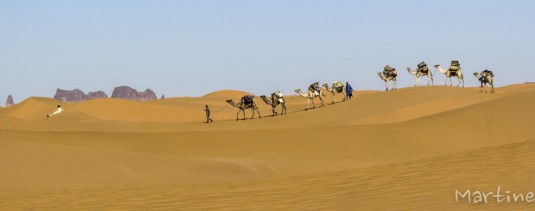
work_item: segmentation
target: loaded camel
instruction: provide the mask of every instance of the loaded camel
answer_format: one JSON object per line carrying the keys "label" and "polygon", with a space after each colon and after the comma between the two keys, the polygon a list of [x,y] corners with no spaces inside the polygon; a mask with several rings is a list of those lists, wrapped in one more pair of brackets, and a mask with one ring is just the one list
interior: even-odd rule
{"label": "loaded camel", "polygon": [[247,109],[251,109],[252,111],[252,115],[251,119],[253,119],[255,114],[255,110],[258,114],[259,118],[261,118],[261,116],[255,103],[253,102],[252,97],[248,96],[244,96],[240,102],[236,104],[233,100],[230,99],[225,101],[228,103],[232,106],[236,108],[238,110],[236,118],[236,120],[238,120],[238,116],[240,112],[243,112],[243,120],[245,120],[245,110]]}
{"label": "loaded camel", "polygon": [[483,87],[485,87],[485,93],[487,93],[487,88],[486,90],[487,84],[489,84],[491,91],[490,89],[490,93],[494,93],[493,79],[494,75],[492,71],[486,70],[485,70],[481,73],[475,72],[473,75],[480,81],[481,85],[480,84],[481,89],[481,93],[483,93]]}
{"label": "loaded camel", "polygon": [[445,85],[447,85],[447,81],[449,80],[450,82],[450,86],[452,86],[452,82],[451,78],[453,77],[457,77],[459,82],[457,85],[458,87],[462,82],[462,86],[464,89],[464,78],[460,67],[456,66],[449,66],[451,67],[447,69],[449,70],[445,70],[438,64],[433,67],[437,68],[443,75],[444,73],[446,77],[445,81]]}
{"label": "loaded camel", "polygon": [[429,84],[433,85],[433,77],[431,72],[425,63],[426,62],[421,62],[416,70],[413,70],[409,67],[407,67],[407,71],[412,75],[416,76],[416,82],[415,86],[421,86],[421,77],[426,76],[428,77],[428,82],[427,86],[431,85]]}
{"label": "loaded camel", "polygon": [[343,101],[345,101],[345,95],[346,97],[345,90],[345,86],[343,82],[339,81],[335,81],[334,83],[333,81],[332,87],[329,87],[327,83],[323,84],[322,86],[326,88],[326,90],[332,94],[332,98],[331,99],[333,105],[335,102],[335,97],[337,93],[342,93],[342,94],[344,97]]}
{"label": "loaded camel", "polygon": [[318,97],[320,99],[321,105],[322,106],[324,106],[323,100],[323,96],[325,96],[322,92],[320,87],[319,86],[319,82],[314,82],[316,83],[311,84],[308,89],[306,93],[302,93],[300,89],[296,89],[295,92],[301,96],[307,98],[307,107],[304,109],[307,110],[309,109],[310,102],[312,102],[313,108],[315,108],[314,99],[314,98]]}
{"label": "loaded camel", "polygon": [[260,97],[266,104],[271,105],[273,114],[273,116],[278,115],[278,114],[275,110],[275,109],[279,104],[282,106],[281,115],[287,114],[286,113],[286,109],[285,100],[281,92],[276,92],[271,94],[271,98],[269,99],[264,95],[260,96]]}
{"label": "loaded camel", "polygon": [[397,88],[397,73],[396,69],[391,67],[387,65],[386,67],[385,65],[384,71],[376,73],[378,74],[378,75],[385,83],[386,90],[384,91],[388,91],[388,82],[391,81],[392,81],[392,88],[389,90],[393,90]]}

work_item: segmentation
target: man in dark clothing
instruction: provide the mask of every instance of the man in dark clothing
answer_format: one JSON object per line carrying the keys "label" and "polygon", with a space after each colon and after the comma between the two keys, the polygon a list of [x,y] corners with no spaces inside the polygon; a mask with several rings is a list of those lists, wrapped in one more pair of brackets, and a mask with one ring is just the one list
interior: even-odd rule
{"label": "man in dark clothing", "polygon": [[346,93],[346,100],[351,99],[353,95],[353,89],[349,83],[347,81],[346,84],[345,89]]}
{"label": "man in dark clothing", "polygon": [[210,123],[214,121],[210,118],[210,110],[208,106],[209,105],[205,105],[205,109],[204,110],[206,113],[206,123]]}

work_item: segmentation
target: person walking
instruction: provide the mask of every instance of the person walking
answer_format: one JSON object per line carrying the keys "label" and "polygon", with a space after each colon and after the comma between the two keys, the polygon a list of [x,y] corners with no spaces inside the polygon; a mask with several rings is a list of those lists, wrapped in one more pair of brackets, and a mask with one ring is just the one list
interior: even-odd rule
{"label": "person walking", "polygon": [[205,105],[205,109],[204,110],[206,113],[206,123],[212,123],[213,121],[210,117],[210,110],[208,106],[209,105]]}
{"label": "person walking", "polygon": [[347,81],[346,83],[346,87],[345,85],[346,91],[345,89],[346,93],[346,100],[348,100],[352,98],[353,94],[353,89],[349,83]]}

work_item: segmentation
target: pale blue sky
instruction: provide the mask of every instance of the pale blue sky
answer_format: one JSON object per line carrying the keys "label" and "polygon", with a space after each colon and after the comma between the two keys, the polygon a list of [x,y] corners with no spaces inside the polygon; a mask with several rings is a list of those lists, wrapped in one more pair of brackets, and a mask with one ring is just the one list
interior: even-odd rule
{"label": "pale blue sky", "polygon": [[[535,12],[535,1],[521,0],[499,1],[478,0],[464,1],[412,1],[266,0],[261,1],[245,0],[136,1],[130,0],[54,1],[0,0],[0,104],[12,93],[17,103],[31,96],[53,97],[56,88],[70,89],[79,88],[86,92],[104,90],[109,96],[115,86],[127,85],[140,90],[151,88],[160,96],[199,96],[215,90],[228,89],[246,90],[258,94],[267,94],[277,90],[290,94],[296,88],[305,88],[313,81],[330,82],[337,80],[349,81],[356,89],[384,89],[384,84],[375,74],[388,64],[400,70],[399,87],[412,86],[415,79],[404,70],[424,60],[430,64],[441,64],[445,66],[453,59],[460,59],[468,86],[478,85],[471,73],[488,68],[495,71],[497,86],[535,80]],[[444,76],[438,74],[434,77],[438,84],[443,84]]]}

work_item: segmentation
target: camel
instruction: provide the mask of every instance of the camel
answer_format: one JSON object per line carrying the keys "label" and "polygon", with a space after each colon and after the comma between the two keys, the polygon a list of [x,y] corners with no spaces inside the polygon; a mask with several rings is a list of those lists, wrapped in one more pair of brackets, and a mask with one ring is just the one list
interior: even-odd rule
{"label": "camel", "polygon": [[301,96],[307,98],[307,107],[304,109],[308,111],[309,107],[311,101],[313,105],[313,109],[314,107],[315,109],[314,98],[318,97],[320,99],[321,105],[322,106],[324,106],[323,100],[323,96],[325,96],[321,90],[320,88],[319,91],[315,91],[314,89],[318,88],[319,84],[319,82],[315,82],[309,86],[309,88],[306,93],[302,93],[301,90],[302,89],[296,89],[295,92]]}
{"label": "camel", "polygon": [[396,79],[397,77],[397,73],[394,68],[393,74],[389,75],[385,75],[384,70],[383,72],[379,72],[377,73],[380,78],[385,82],[386,91],[388,91],[388,82],[391,81],[392,81],[392,88],[389,90],[393,90],[397,88],[397,83]]}
{"label": "camel", "polygon": [[333,81],[332,87],[329,87],[327,83],[323,84],[322,86],[326,88],[326,90],[332,94],[332,98],[331,99],[333,104],[335,103],[335,99],[336,93],[342,93],[344,97],[343,101],[345,101],[345,95],[346,97],[345,90],[345,85],[340,81],[335,81],[334,83]]}
{"label": "camel", "polygon": [[422,71],[422,68],[417,68],[417,69],[413,71],[410,67],[407,67],[407,71],[412,75],[415,75],[416,77],[416,82],[415,86],[421,86],[421,77],[424,76],[428,76],[428,82],[427,86],[431,85],[429,84],[433,85],[434,81],[433,82],[433,77],[431,72],[428,68],[427,71]]}
{"label": "camel", "polygon": [[481,86],[481,93],[483,93],[483,88],[485,85],[485,93],[487,93],[487,89],[486,88],[488,83],[490,87],[491,88],[490,93],[494,93],[493,79],[494,75],[492,71],[488,71],[486,70],[481,73],[476,72],[473,74],[481,83],[480,88]]}
{"label": "camel", "polygon": [[245,103],[241,101],[237,104],[232,101],[234,100],[229,100],[231,99],[225,101],[237,109],[238,109],[236,120],[238,120],[238,116],[240,112],[243,112],[243,120],[245,120],[245,110],[247,109],[251,109],[253,114],[252,115],[251,119],[253,119],[255,114],[255,110],[258,114],[259,118],[261,118],[261,116],[258,110],[258,108],[254,102],[252,102],[249,104],[245,104]]}
{"label": "camel", "polygon": [[269,99],[264,95],[260,96],[260,97],[266,104],[271,105],[273,114],[273,116],[278,115],[278,114],[275,110],[275,109],[279,104],[282,106],[281,115],[287,114],[286,113],[286,111],[285,100],[281,93],[280,95],[279,93],[281,92],[271,93],[271,98]]}
{"label": "camel", "polygon": [[459,82],[457,86],[460,86],[461,82],[464,89],[464,78],[460,68],[457,71],[453,72],[448,69],[449,70],[445,70],[438,64],[433,67],[437,68],[443,75],[444,73],[446,77],[445,82],[445,87],[447,84],[448,78],[450,82],[450,86],[452,86],[452,82],[451,77],[457,77]]}

